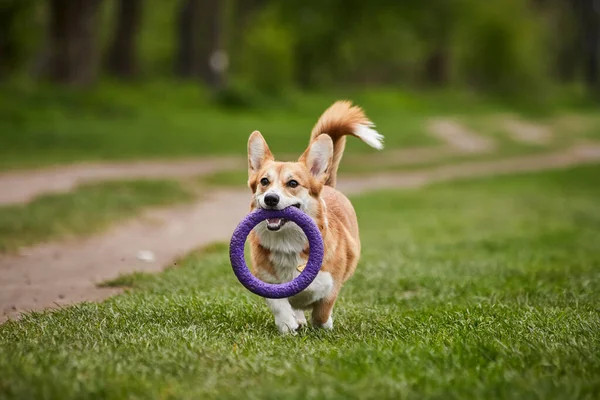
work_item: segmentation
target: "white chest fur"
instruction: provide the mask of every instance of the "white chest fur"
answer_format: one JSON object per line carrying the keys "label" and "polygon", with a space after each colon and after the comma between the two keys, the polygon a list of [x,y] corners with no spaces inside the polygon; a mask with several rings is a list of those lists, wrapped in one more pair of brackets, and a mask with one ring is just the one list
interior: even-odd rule
{"label": "white chest fur", "polygon": [[[296,269],[306,261],[300,256],[307,243],[306,238],[302,231],[297,226],[291,227],[276,233],[265,230],[258,230],[260,240],[262,245],[271,251],[269,258],[276,272],[277,276],[269,279],[273,283],[281,283],[290,281],[295,278],[301,273]],[[328,272],[319,272],[317,276],[307,289],[289,299],[290,304],[297,309],[309,308],[315,302],[328,296],[333,288],[334,285],[332,275]]]}
{"label": "white chest fur", "polygon": [[[330,273],[320,271],[314,281],[305,290],[289,299],[290,304],[297,309],[303,309],[308,308],[315,302],[328,296],[333,287],[333,280]],[[270,257],[277,274],[277,283],[288,282],[301,274],[296,268],[305,262],[300,256],[299,253],[291,253],[272,252]]]}

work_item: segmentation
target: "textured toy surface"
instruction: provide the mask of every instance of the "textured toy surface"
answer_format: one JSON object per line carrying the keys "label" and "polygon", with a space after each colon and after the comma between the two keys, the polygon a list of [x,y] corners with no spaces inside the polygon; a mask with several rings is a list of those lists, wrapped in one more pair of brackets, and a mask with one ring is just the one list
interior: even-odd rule
{"label": "textured toy surface", "polygon": [[[320,231],[312,219],[306,214],[294,207],[288,207],[282,210],[269,210],[259,209],[248,214],[236,228],[232,236],[230,244],[230,259],[233,270],[238,279],[247,289],[256,294],[268,298],[286,298],[296,295],[308,287],[316,277],[321,267],[324,254],[324,246]],[[310,248],[308,262],[300,275],[293,280],[282,284],[270,284],[262,281],[254,276],[247,267],[244,257],[244,245],[248,235],[255,226],[269,218],[283,218],[295,222],[304,232],[308,239]]]}

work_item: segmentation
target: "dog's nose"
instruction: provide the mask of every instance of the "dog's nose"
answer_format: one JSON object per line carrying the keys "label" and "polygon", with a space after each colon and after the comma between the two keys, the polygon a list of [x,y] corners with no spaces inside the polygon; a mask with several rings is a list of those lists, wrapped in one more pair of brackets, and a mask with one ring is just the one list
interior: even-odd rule
{"label": "dog's nose", "polygon": [[279,202],[279,196],[276,194],[271,193],[266,195],[265,194],[264,200],[265,204],[270,207],[272,207],[276,206]]}

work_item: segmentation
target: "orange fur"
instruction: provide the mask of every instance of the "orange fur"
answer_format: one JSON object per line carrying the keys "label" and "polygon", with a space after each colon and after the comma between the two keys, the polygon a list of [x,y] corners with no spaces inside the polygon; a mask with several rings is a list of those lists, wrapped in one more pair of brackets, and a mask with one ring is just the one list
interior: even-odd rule
{"label": "orange fur", "polygon": [[[323,237],[325,253],[320,273],[321,281],[312,284],[304,292],[287,300],[291,306],[281,303],[270,304],[281,332],[286,332],[285,326],[292,325],[289,330],[297,329],[292,320],[280,316],[291,310],[311,309],[313,326],[332,327],[331,312],[342,286],[353,274],[359,260],[361,249],[358,224],[353,206],[346,196],[335,189],[337,168],[342,157],[345,144],[345,134],[365,138],[355,135],[357,124],[372,126],[362,110],[344,101],[335,103],[324,112],[313,129],[309,146],[297,162],[276,162],[261,134],[255,131],[248,141],[249,161],[249,176],[248,185],[254,194],[250,208],[265,207],[262,201],[266,193],[276,193],[281,199],[281,207],[295,204],[314,219]],[[262,280],[273,283],[285,282],[298,275],[295,263],[306,262],[309,251],[305,236],[299,241],[296,224],[285,224],[280,231],[272,232],[258,227],[249,235],[253,273]],[[292,180],[297,182],[297,187],[290,186]]]}
{"label": "orange fur", "polygon": [[350,101],[337,101],[324,112],[311,131],[310,141],[315,140],[320,134],[327,134],[332,138],[334,149],[332,164],[326,184],[335,188],[337,177],[337,171],[342,158],[345,147],[347,135],[355,136],[353,127],[357,124],[370,125],[371,121],[367,118],[362,109],[358,106],[353,106]]}

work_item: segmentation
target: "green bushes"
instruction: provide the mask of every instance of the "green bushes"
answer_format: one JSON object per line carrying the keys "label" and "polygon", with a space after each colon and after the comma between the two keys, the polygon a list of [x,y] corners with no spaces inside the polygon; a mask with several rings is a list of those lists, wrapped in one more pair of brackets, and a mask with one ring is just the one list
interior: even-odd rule
{"label": "green bushes", "polygon": [[[521,98],[539,99],[547,96],[555,85],[576,82],[582,66],[580,24],[571,6],[565,2],[542,2],[531,0],[406,0],[394,2],[377,0],[367,2],[354,0],[274,0],[256,1],[224,0],[218,4],[223,9],[216,14],[221,21],[219,45],[225,48],[231,61],[225,80],[227,84],[217,96],[219,103],[242,106],[259,97],[282,99],[290,88],[325,88],[385,86],[396,87],[447,87],[473,90]],[[146,80],[168,80],[174,77],[180,37],[177,15],[184,1],[145,0],[138,41],[140,77]],[[15,62],[20,63],[20,72],[30,71],[44,45],[45,3],[40,0],[28,0],[19,7],[18,18],[3,28],[19,50]],[[104,50],[115,24],[114,5],[116,0],[104,0],[99,20],[98,51]],[[214,38],[200,37],[195,45],[203,47]],[[201,8],[208,5],[200,0]],[[21,4],[11,0],[7,4]]]}
{"label": "green bushes", "polygon": [[248,28],[243,38],[242,54],[239,69],[241,77],[259,91],[269,95],[280,95],[286,89],[293,85],[294,72],[293,37],[289,29],[281,23],[276,12],[270,8],[260,13],[255,20]]}

